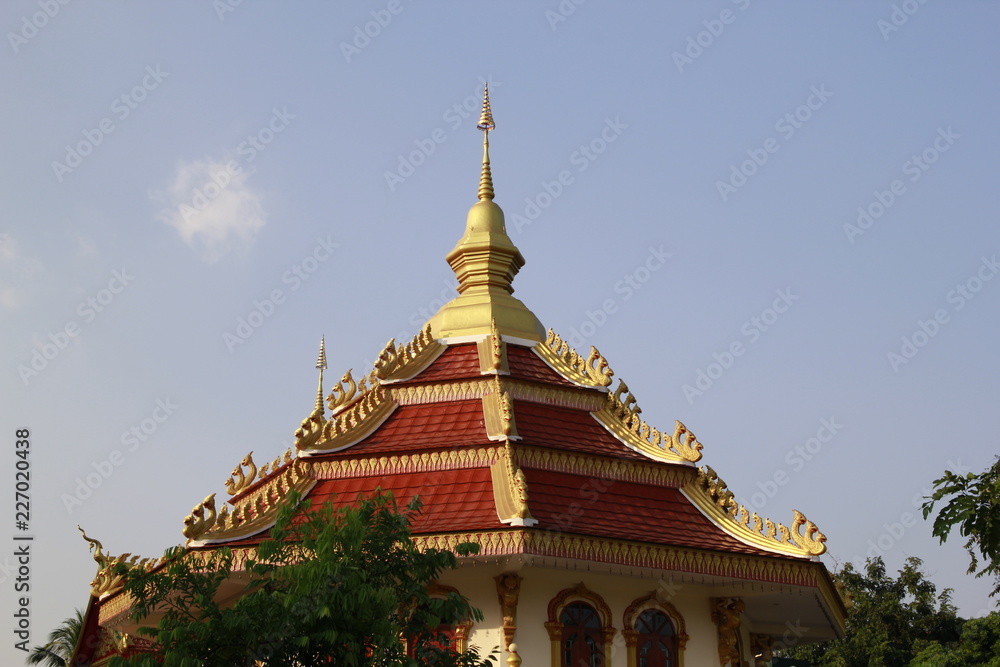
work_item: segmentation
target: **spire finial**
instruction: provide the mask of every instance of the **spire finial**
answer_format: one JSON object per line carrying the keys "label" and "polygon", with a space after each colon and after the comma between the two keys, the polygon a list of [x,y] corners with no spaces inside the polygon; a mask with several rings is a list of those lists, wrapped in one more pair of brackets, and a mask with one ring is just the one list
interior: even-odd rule
{"label": "spire finial", "polygon": [[323,371],[328,367],[326,358],[325,347],[325,335],[322,336],[316,366],[319,371],[319,382],[316,403],[316,411],[320,413],[324,412],[323,395]]}
{"label": "spire finial", "polygon": [[482,112],[477,127],[484,132],[484,150],[481,177],[478,194],[479,200],[494,200],[494,192],[488,150],[489,145],[488,140],[489,131],[495,129],[495,125],[490,106],[488,90],[488,82],[484,82],[484,98]]}

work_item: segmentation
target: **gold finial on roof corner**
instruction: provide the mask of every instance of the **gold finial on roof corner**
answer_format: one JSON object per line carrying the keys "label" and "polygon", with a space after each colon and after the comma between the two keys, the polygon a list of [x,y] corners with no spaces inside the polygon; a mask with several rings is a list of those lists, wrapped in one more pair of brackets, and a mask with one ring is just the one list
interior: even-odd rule
{"label": "gold finial on roof corner", "polygon": [[495,129],[495,123],[492,114],[489,100],[488,83],[484,83],[484,98],[482,112],[477,127],[484,132],[484,150],[481,176],[478,194],[479,200],[493,200],[495,195],[493,185],[488,150],[489,146],[488,137],[490,131]]}

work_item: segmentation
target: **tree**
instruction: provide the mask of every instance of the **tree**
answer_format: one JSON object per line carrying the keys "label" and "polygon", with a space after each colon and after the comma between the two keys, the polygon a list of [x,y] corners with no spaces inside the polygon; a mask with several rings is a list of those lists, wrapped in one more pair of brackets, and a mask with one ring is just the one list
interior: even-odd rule
{"label": "tree", "polygon": [[856,571],[851,563],[847,563],[837,577],[853,597],[853,604],[848,612],[846,638],[782,651],[786,656],[808,661],[816,667],[866,667],[874,665],[906,667],[928,642],[936,642],[941,646],[949,645],[958,639],[961,622],[950,599],[950,588],[938,594],[935,585],[920,572],[921,560],[914,557],[908,558],[897,579],[888,576],[882,558],[866,560],[864,572]]}
{"label": "tree", "polygon": [[43,645],[34,647],[26,660],[26,665],[42,665],[46,667],[66,667],[70,662],[82,629],[83,621],[83,614],[78,608],[72,617],[65,619],[60,626],[51,632],[48,637],[48,641]]}
{"label": "tree", "polygon": [[967,620],[963,623],[961,634],[957,642],[952,645],[943,645],[939,642],[918,642],[919,650],[909,667],[967,667],[973,665],[984,667],[1000,667],[1000,613],[994,612],[985,617]]}
{"label": "tree", "polygon": [[[240,567],[236,554],[230,549],[215,550],[205,561],[179,548],[168,552],[164,568],[127,575],[125,591],[134,597],[133,620],[143,623],[155,613],[162,614],[157,626],[139,629],[157,645],[154,654],[112,659],[111,667],[211,667],[331,665],[455,665],[482,667],[491,664],[493,656],[481,660],[474,649],[460,654],[436,639],[439,625],[482,619],[482,614],[457,593],[432,598],[427,587],[445,570],[457,567],[456,555],[448,551],[416,549],[411,539],[410,522],[421,506],[416,499],[401,513],[391,494],[379,493],[338,509],[328,503],[313,512],[297,496],[282,510],[270,535]],[[242,579],[247,581],[238,599],[230,606],[219,603],[221,585]],[[457,548],[458,555],[476,554],[479,545],[463,544]]]}
{"label": "tree", "polygon": [[[964,546],[970,556],[970,565],[967,571],[979,577],[989,574],[994,576],[994,588],[990,596],[996,596],[1000,591],[1000,456],[996,461],[990,468],[979,474],[968,473],[964,476],[948,471],[940,478],[934,481],[934,493],[926,499],[922,507],[925,519],[933,512],[936,502],[948,499],[936,516],[933,525],[933,535],[938,537],[943,544],[956,524],[962,536],[968,538]],[[984,567],[977,573],[981,557]]]}

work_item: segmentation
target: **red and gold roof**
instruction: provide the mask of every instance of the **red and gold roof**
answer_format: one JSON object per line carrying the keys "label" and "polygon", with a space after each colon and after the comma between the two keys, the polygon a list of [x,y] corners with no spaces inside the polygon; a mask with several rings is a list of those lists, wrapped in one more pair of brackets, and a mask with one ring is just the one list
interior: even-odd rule
{"label": "red and gold roof", "polygon": [[[484,130],[484,155],[478,202],[470,210],[464,235],[447,257],[459,280],[458,296],[440,309],[408,344],[387,343],[369,374],[357,380],[349,370],[329,392],[324,388],[325,344],[321,343],[317,403],[295,433],[295,449],[260,467],[248,453],[224,484],[230,498],[218,509],[214,493],[200,502],[184,520],[183,533],[192,552],[210,550],[221,545],[248,549],[264,538],[291,490],[320,503],[348,503],[377,489],[392,491],[401,505],[418,495],[425,506],[412,528],[418,542],[447,549],[465,540],[481,544],[476,560],[518,555],[553,562],[588,562],[819,588],[832,591],[831,579],[818,559],[826,538],[796,510],[788,526],[760,517],[739,505],[712,467],[697,467],[703,446],[681,422],[663,431],[641,419],[637,401],[623,381],[613,388],[613,370],[595,347],[581,355],[550,330],[546,334],[537,317],[513,296],[512,280],[525,261],[506,233],[503,211],[494,203],[487,134],[494,126],[487,99],[479,127]],[[102,600],[114,595],[122,583],[109,574],[115,561],[93,540],[100,569],[91,592]],[[833,615],[842,619],[844,610],[839,599],[830,603]],[[134,566],[155,568],[157,561],[145,560]]]}

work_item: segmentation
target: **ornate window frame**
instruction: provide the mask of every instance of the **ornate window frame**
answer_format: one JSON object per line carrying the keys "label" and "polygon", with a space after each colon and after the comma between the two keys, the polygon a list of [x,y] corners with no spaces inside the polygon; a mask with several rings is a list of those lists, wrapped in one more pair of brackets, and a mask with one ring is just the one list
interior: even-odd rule
{"label": "ornate window frame", "polygon": [[604,667],[611,667],[611,655],[613,642],[617,631],[612,624],[612,614],[609,606],[600,595],[590,590],[582,582],[572,587],[564,589],[555,595],[549,603],[548,608],[548,620],[544,625],[548,632],[551,644],[551,667],[561,667],[561,636],[563,625],[559,620],[562,611],[570,603],[579,601],[588,603],[594,607],[601,619],[602,625],[604,649]]}
{"label": "ornate window frame", "polygon": [[677,642],[677,667],[684,667],[684,652],[689,636],[686,632],[685,620],[676,607],[666,600],[659,597],[655,591],[633,601],[626,609],[623,615],[623,628],[622,632],[625,639],[627,650],[627,667],[636,667],[638,661],[636,655],[638,631],[634,628],[639,615],[646,610],[653,609],[663,612],[673,624]]}
{"label": "ornate window frame", "polygon": [[[463,652],[468,649],[468,639],[474,624],[470,618],[455,624],[454,639],[454,646],[456,651]],[[445,598],[451,593],[461,594],[457,588],[435,582],[433,582],[427,586],[427,592],[429,596],[436,598]]]}

